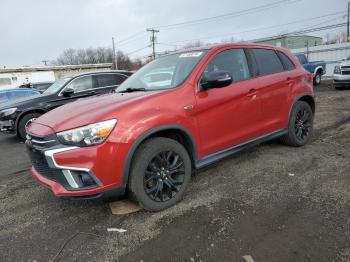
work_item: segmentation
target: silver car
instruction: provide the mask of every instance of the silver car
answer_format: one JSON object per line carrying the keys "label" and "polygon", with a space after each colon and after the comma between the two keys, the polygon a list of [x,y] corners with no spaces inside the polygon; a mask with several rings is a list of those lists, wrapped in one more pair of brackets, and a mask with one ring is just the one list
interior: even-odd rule
{"label": "silver car", "polygon": [[340,65],[335,66],[333,76],[333,84],[336,89],[341,89],[345,87],[349,87],[350,85],[350,56],[346,58],[339,64]]}

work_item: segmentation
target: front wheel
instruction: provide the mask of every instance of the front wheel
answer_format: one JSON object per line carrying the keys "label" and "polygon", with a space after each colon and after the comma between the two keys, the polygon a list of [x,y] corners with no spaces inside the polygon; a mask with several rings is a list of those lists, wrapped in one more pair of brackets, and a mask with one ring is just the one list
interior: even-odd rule
{"label": "front wheel", "polygon": [[21,118],[18,124],[17,135],[20,139],[25,140],[26,138],[26,133],[27,135],[26,129],[29,125],[32,122],[36,119],[42,115],[38,113],[29,113]]}
{"label": "front wheel", "polygon": [[132,197],[145,209],[151,211],[159,211],[171,207],[181,200],[191,177],[191,160],[186,150],[181,144],[174,140],[169,138],[157,137],[149,140],[142,144],[137,151],[132,164],[129,181],[129,189]]}
{"label": "front wheel", "polygon": [[292,146],[298,147],[307,144],[311,137],[313,130],[313,112],[309,104],[303,101],[298,101],[294,104],[289,121],[288,128],[288,133],[286,136],[282,137],[282,141],[286,144]]}

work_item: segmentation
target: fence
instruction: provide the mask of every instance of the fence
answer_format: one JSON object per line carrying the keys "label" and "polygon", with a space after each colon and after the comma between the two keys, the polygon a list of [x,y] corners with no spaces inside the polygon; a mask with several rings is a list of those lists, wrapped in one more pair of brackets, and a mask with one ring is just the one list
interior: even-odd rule
{"label": "fence", "polygon": [[326,77],[332,77],[334,68],[334,66],[338,64],[344,58],[350,56],[350,41],[345,43],[326,45],[315,46],[295,49],[292,49],[291,52],[295,54],[304,54],[308,56],[309,61],[325,60],[326,64]]}

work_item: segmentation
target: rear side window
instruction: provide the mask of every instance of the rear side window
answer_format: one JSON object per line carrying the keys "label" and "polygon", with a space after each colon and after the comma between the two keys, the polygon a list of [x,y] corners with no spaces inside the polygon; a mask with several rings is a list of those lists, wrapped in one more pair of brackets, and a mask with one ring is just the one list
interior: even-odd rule
{"label": "rear side window", "polygon": [[203,74],[204,75],[210,72],[221,70],[229,72],[233,79],[233,82],[241,81],[250,78],[250,72],[248,66],[247,60],[243,49],[231,49],[222,52],[215,56],[209,64],[205,70]]}
{"label": "rear side window", "polygon": [[301,64],[306,64],[307,62],[306,56],[302,54],[298,55],[296,55],[297,58]]}
{"label": "rear side window", "polygon": [[295,69],[295,65],[293,63],[286,55],[281,52],[277,51],[278,55],[282,62],[285,69],[286,70],[291,70]]}
{"label": "rear side window", "polygon": [[66,87],[69,88],[73,89],[75,93],[78,92],[80,92],[92,89],[93,87],[93,83],[92,76],[90,75],[86,76],[82,76],[75,79]]}
{"label": "rear side window", "polygon": [[120,85],[126,78],[126,77],[119,74],[102,74],[96,76],[97,80],[97,87],[104,87]]}
{"label": "rear side window", "polygon": [[261,76],[268,75],[268,74],[272,74],[284,71],[284,69],[281,61],[274,50],[266,49],[252,49],[258,68],[260,77]]}

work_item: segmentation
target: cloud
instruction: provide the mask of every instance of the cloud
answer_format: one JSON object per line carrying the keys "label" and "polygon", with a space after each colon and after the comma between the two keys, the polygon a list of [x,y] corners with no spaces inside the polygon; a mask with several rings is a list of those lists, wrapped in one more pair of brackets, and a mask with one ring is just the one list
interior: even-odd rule
{"label": "cloud", "polygon": [[[243,1],[223,0],[216,1],[202,0],[191,1],[184,0],[85,0],[1,0],[0,33],[0,66],[5,65],[9,67],[28,65],[40,65],[43,59],[54,60],[65,48],[81,48],[102,46],[106,47],[111,45],[111,36],[115,37],[117,42],[137,32],[142,31],[151,26],[159,26],[208,17],[241,10],[268,3],[260,0]],[[346,3],[342,0],[325,1],[321,4],[316,0],[301,0],[294,3],[282,5],[276,8],[234,18],[217,20],[213,22],[170,29],[160,28],[161,32],[158,35],[158,41],[166,43],[182,40],[217,36],[219,37],[206,40],[213,42],[226,38],[245,39],[256,38],[274,34],[284,30],[290,31],[315,24],[315,21],[257,32],[234,34],[233,33],[264,26],[268,26],[338,11],[346,9]],[[149,44],[149,34],[145,33],[140,35],[134,40],[116,46],[127,53],[145,46]],[[149,48],[133,54],[133,57],[145,55],[151,52]],[[158,45],[157,50],[171,49],[174,47]],[[269,4],[277,1],[269,0]]]}

